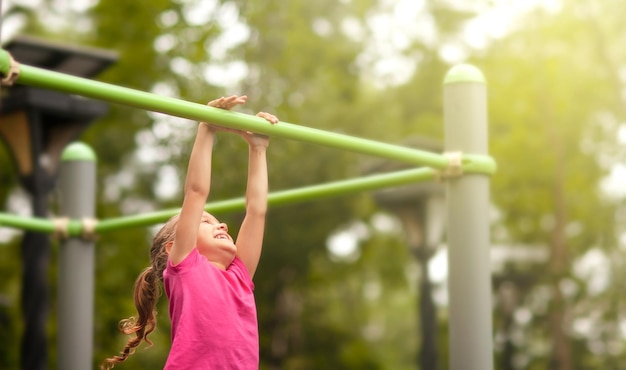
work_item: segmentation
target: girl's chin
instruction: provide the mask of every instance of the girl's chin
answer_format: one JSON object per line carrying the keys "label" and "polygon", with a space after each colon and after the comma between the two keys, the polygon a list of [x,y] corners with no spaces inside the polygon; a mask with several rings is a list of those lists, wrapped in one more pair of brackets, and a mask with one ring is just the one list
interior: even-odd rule
{"label": "girl's chin", "polygon": [[232,256],[233,260],[237,250],[236,245],[231,242],[227,243],[220,243],[217,245],[213,245],[210,249],[200,250],[201,254],[205,255],[209,260],[218,258],[219,260],[225,256]]}

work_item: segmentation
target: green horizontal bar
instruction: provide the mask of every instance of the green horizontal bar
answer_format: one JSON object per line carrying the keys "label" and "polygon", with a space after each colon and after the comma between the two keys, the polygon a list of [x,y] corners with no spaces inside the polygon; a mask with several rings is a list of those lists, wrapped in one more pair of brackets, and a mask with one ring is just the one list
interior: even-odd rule
{"label": "green horizontal bar", "polygon": [[[324,198],[334,197],[396,186],[404,185],[433,180],[436,172],[429,168],[419,168],[381,174],[371,175],[359,178],[352,179],[269,193],[268,204],[272,206],[278,206]],[[95,227],[96,233],[103,233],[125,228],[140,227],[152,225],[164,222],[172,216],[179,212],[179,208],[171,209],[137,215],[113,218],[99,221]],[[4,213],[0,213],[0,226],[4,226],[46,233],[51,233],[55,231],[54,221],[47,219],[22,217]],[[208,203],[205,209],[209,212],[216,214],[230,213],[245,210],[245,197]],[[80,220],[71,220],[68,229],[68,234],[72,236],[81,236],[83,229]]]}
{"label": "green horizontal bar", "polygon": [[18,229],[22,229],[31,231],[45,233],[53,233],[55,229],[54,223],[51,220],[42,218],[27,217],[19,216],[7,213],[0,213],[0,226],[5,226],[14,228]]}
{"label": "green horizontal bar", "polygon": [[[273,192],[268,195],[268,205],[273,206],[278,206],[350,194],[358,192],[367,191],[431,180],[435,177],[435,171],[429,168],[419,168],[369,176],[288,190]],[[128,216],[100,221],[96,227],[96,232],[106,232],[123,228],[146,226],[163,222],[179,212],[179,208],[132,216]],[[231,213],[245,210],[245,197],[208,203],[205,208],[207,212],[215,214]]]}
{"label": "green horizontal bar", "polygon": [[[207,121],[232,128],[251,131],[263,134],[327,146],[399,161],[414,165],[426,166],[441,169],[447,167],[448,160],[440,154],[376,141],[297,125],[281,121],[276,125],[270,125],[264,120],[256,116],[209,107],[203,104],[194,103],[174,98],[159,96],[154,94],[52,71],[21,64],[17,83],[37,87],[51,89],[125,105],[197,121]],[[7,74],[9,53],[0,53],[0,73]],[[476,156],[472,162],[494,162],[487,156]],[[492,172],[482,172],[491,168],[488,163],[486,166],[476,166],[478,172],[492,174]]]}
{"label": "green horizontal bar", "polygon": [[493,175],[497,170],[497,163],[492,157],[488,156],[472,154],[464,154],[462,164],[464,174],[465,173],[472,173]]}
{"label": "green horizontal bar", "polygon": [[5,77],[10,69],[10,65],[11,57],[9,53],[5,50],[4,49],[0,49],[0,74]]}
{"label": "green horizontal bar", "polygon": [[[46,218],[27,217],[14,215],[12,214],[0,212],[0,226],[8,227],[36,232],[53,234],[56,230],[55,222],[50,219]],[[78,236],[82,234],[83,230],[82,222],[79,220],[68,220],[67,231],[70,236]]]}

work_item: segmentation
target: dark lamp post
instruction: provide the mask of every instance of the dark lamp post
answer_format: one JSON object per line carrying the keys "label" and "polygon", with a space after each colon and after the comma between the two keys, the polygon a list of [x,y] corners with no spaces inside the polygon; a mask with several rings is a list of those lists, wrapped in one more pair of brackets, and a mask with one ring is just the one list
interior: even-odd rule
{"label": "dark lamp post", "polygon": [[75,47],[27,36],[17,36],[7,43],[3,48],[9,52],[17,62],[24,63],[33,66],[80,77],[90,78],[96,76],[117,61],[118,57],[116,53],[108,50],[84,47]]}
{"label": "dark lamp post", "polygon": [[[432,296],[432,286],[429,274],[429,262],[442,238],[444,232],[445,214],[444,188],[442,184],[434,182],[429,182],[395,188],[389,188],[374,193],[375,201],[382,207],[388,210],[397,216],[401,222],[405,233],[407,245],[410,251],[419,263],[422,275],[419,284],[419,317],[421,336],[421,347],[418,354],[418,360],[421,369],[435,370],[439,368],[438,361],[437,338],[437,319],[436,310]],[[443,145],[435,141],[420,137],[412,137],[403,144],[419,149],[440,153]],[[371,168],[369,172],[399,169],[396,163],[383,162]]]}
{"label": "dark lamp post", "polygon": [[[0,103],[0,135],[12,152],[22,184],[31,192],[38,188],[52,188],[61,152],[68,143],[78,137],[91,121],[105,114],[108,106],[101,102],[83,98],[54,91],[17,85],[5,90]],[[117,60],[116,54],[106,50],[68,46],[54,43],[27,36],[17,36],[2,47],[11,54],[17,62],[86,78],[92,77],[106,69]]]}
{"label": "dark lamp post", "polygon": [[102,116],[107,113],[107,104],[47,90],[19,86],[11,87],[8,95],[2,99],[0,109],[0,134],[12,153],[14,161],[22,183],[30,193],[38,188],[51,190],[59,162],[61,152],[67,144],[77,138],[95,118]]}
{"label": "dark lamp post", "polygon": [[[92,121],[106,113],[108,106],[104,103],[48,90],[17,85],[4,90],[0,104],[0,136],[10,149],[21,184],[32,197],[32,213],[34,217],[48,217],[48,195],[54,187],[61,153],[65,146],[78,137]],[[22,242],[22,312],[25,320],[24,333],[21,345],[21,369],[37,370],[48,368],[46,328],[49,306],[47,273],[50,257],[50,240],[48,235],[35,232],[25,232]],[[3,46],[17,62],[87,78],[99,73],[117,60],[113,53],[97,50],[63,46],[29,37],[17,37]]]}

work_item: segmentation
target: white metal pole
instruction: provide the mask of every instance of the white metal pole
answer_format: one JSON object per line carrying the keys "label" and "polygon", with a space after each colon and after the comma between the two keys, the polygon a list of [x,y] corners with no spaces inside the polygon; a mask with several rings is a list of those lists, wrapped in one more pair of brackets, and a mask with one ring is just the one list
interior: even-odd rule
{"label": "white metal pole", "polygon": [[[95,248],[93,238],[72,237],[64,240],[60,248],[58,294],[58,368],[66,370],[81,370],[93,368],[93,333]],[[58,185],[60,214],[71,219],[92,219],[95,213],[96,173],[96,157],[92,149],[85,144],[76,142],[69,145],[63,152]]]}
{"label": "white metal pole", "polygon": [[[449,277],[448,282],[450,319],[449,317],[450,370],[493,370],[491,279],[489,249],[489,177],[483,174],[466,174],[461,176],[447,180],[447,228]],[[444,100],[445,146],[446,153],[460,151],[465,154],[488,155],[487,124],[487,97],[485,80],[481,71],[471,65],[464,64],[453,67],[444,78]]]}

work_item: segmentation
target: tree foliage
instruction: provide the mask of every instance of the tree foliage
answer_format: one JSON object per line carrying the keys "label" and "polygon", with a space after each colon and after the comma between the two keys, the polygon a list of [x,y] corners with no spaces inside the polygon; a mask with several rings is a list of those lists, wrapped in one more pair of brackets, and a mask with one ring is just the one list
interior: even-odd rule
{"label": "tree foliage", "polygon": [[[490,150],[500,167],[493,179],[493,202],[499,216],[493,224],[495,242],[507,245],[525,244],[547,252],[549,260],[539,265],[515,261],[496,273],[495,295],[512,284],[520,298],[509,312],[500,299],[494,312],[496,355],[503,369],[581,368],[613,368],[623,356],[623,339],[617,330],[623,313],[619,299],[624,261],[619,242],[622,197],[607,197],[600,184],[625,153],[614,136],[624,121],[622,50],[616,48],[626,37],[616,1],[565,0],[558,10],[534,10],[519,18],[506,35],[491,40],[480,50],[462,42],[467,20],[496,8],[499,2],[396,2],[371,0],[265,1],[136,0],[129,2],[94,2],[84,6],[42,0],[37,6],[16,0],[10,2],[4,18],[22,21],[22,32],[77,45],[89,45],[117,51],[120,61],[97,78],[107,82],[201,103],[224,94],[248,94],[249,101],[243,112],[270,111],[287,122],[389,142],[403,142],[416,135],[442,139],[441,81],[451,61],[443,53],[446,46],[463,44],[464,56],[484,70],[489,86]],[[262,259],[255,280],[261,339],[261,369],[351,368],[366,369],[415,369],[418,348],[416,279],[421,275],[406,249],[399,227],[384,231],[376,221],[381,212],[368,193],[271,209]],[[109,113],[92,125],[82,138],[98,152],[98,217],[102,219],[178,206],[195,123],[112,104]],[[117,330],[118,320],[133,314],[132,282],[148,261],[148,248],[154,228],[120,230],[97,238],[95,364],[119,350],[125,339]],[[371,167],[371,159],[348,152],[273,138],[269,150],[270,189],[279,190],[359,176]],[[0,246],[0,368],[16,368],[20,330],[19,297],[19,233]],[[237,137],[220,134],[215,150],[212,200],[236,198],[245,191],[246,144]],[[137,352],[125,367],[149,370],[163,365],[169,346],[167,301],[162,298],[154,348]],[[328,235],[354,227],[362,231],[352,255],[342,259],[327,250]],[[608,259],[609,280],[598,293],[579,266],[593,256]],[[0,152],[0,198],[6,203],[18,197],[8,152]],[[440,363],[445,364],[446,314],[444,305],[441,310]],[[216,215],[230,224],[234,233],[242,214]],[[414,20],[409,27],[395,22],[403,16]],[[50,344],[54,346],[55,327],[50,325]],[[580,330],[593,322],[594,329]]]}
{"label": "tree foliage", "polygon": [[517,286],[520,305],[513,314],[530,314],[530,322],[516,322],[512,328],[498,328],[503,337],[517,335],[515,357],[504,361],[504,368],[540,369],[545,368],[573,369],[610,367],[614,360],[609,356],[600,361],[596,353],[586,356],[593,347],[624,341],[611,332],[602,332],[606,339],[588,339],[589,331],[578,332],[577,327],[592,320],[594,310],[606,308],[601,325],[617,325],[620,314],[613,305],[614,295],[603,306],[575,267],[587,263],[592,254],[618,257],[615,217],[615,204],[601,188],[602,180],[608,175],[617,158],[610,158],[605,153],[615,147],[614,134],[624,119],[621,89],[616,89],[615,60],[620,56],[605,46],[622,37],[624,30],[608,30],[613,24],[599,21],[612,19],[610,4],[579,1],[565,2],[559,11],[537,10],[524,17],[516,30],[503,39],[495,41],[480,59],[488,72],[490,89],[491,151],[500,164],[499,174],[494,177],[494,200],[501,212],[501,222],[506,231],[499,242],[524,243],[547,251],[547,261],[539,265],[510,264],[502,274]]}

